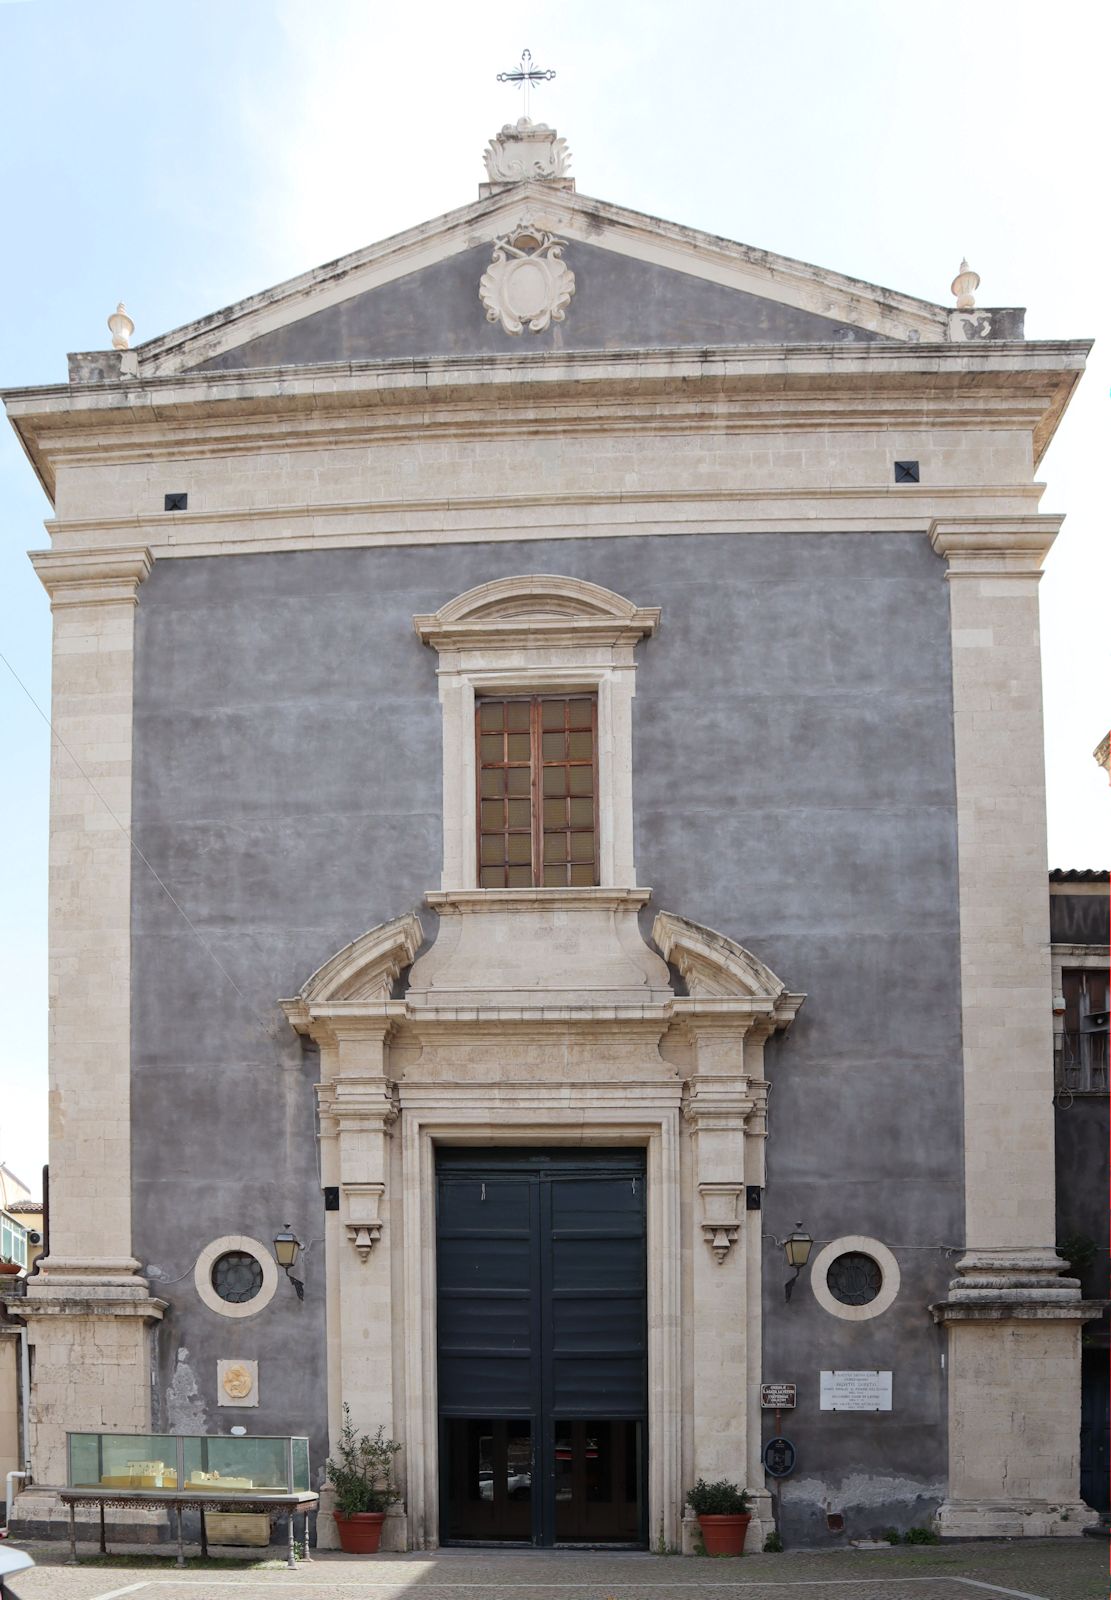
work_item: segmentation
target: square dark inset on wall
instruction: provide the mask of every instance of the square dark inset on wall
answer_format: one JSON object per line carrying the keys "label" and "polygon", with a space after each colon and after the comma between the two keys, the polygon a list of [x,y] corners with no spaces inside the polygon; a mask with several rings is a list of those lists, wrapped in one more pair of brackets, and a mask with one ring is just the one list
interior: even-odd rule
{"label": "square dark inset on wall", "polygon": [[340,1194],[338,1186],[324,1186],[323,1190],[324,1204],[325,1211],[338,1211],[340,1208]]}
{"label": "square dark inset on wall", "polygon": [[894,465],[894,482],[899,483],[918,483],[920,479],[920,469],[918,460],[896,461]]}
{"label": "square dark inset on wall", "polygon": [[183,511],[187,509],[188,503],[188,496],[186,492],[166,493],[164,499],[164,511]]}
{"label": "square dark inset on wall", "polygon": [[750,1211],[760,1211],[762,1202],[762,1190],[760,1186],[750,1185],[746,1187],[746,1209]]}

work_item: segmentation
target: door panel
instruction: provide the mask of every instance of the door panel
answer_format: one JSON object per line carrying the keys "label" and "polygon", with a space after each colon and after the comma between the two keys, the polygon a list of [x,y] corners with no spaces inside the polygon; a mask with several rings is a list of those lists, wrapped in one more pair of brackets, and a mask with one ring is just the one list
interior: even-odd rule
{"label": "door panel", "polygon": [[437,1237],[439,1393],[444,1539],[529,1542],[644,1543],[647,1388],[645,1178],[642,1151],[441,1151],[438,1158]]}
{"label": "door panel", "polygon": [[526,1543],[532,1541],[532,1508],[533,1454],[531,1424],[527,1419],[451,1419],[444,1424],[443,1441],[447,1463],[448,1537],[455,1539],[479,1539],[486,1541]]}
{"label": "door panel", "polygon": [[498,1175],[440,1177],[438,1193],[437,1297],[440,1406],[441,1415],[517,1416],[530,1414],[539,1377],[536,1334],[538,1274],[534,1239],[539,1201],[535,1183]]}
{"label": "door panel", "polygon": [[555,1492],[555,1536],[560,1543],[637,1542],[641,1523],[640,1423],[602,1420],[566,1421],[553,1424],[556,1467]]}

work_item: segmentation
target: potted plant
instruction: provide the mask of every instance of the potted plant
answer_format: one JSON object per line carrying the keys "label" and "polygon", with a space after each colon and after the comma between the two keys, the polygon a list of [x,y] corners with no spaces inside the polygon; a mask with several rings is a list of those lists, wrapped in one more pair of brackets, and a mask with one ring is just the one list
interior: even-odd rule
{"label": "potted plant", "polygon": [[708,1483],[700,1478],[688,1493],[687,1502],[697,1515],[707,1555],[742,1555],[746,1536],[751,1517],[749,1497],[746,1491],[725,1480]]}
{"label": "potted plant", "polygon": [[20,1263],[13,1261],[6,1257],[0,1258],[0,1275],[11,1276],[17,1275],[23,1270]]}
{"label": "potted plant", "polygon": [[336,1457],[326,1460],[326,1475],[335,1490],[334,1515],[341,1547],[346,1553],[377,1554],[386,1510],[402,1497],[393,1482],[393,1458],[402,1447],[399,1442],[384,1437],[382,1425],[373,1437],[368,1434],[356,1435],[349,1406],[343,1402],[343,1422]]}

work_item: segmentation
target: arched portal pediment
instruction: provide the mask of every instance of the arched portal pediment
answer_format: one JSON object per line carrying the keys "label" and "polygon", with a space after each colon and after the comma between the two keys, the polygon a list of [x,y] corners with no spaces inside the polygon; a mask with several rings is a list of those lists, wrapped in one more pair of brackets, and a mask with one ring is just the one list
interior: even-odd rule
{"label": "arched portal pediment", "polygon": [[[742,1027],[761,1018],[764,1030],[788,1027],[802,1002],[758,957],[720,933],[668,912],[657,913],[651,936],[662,956],[680,972],[688,994],[677,998],[657,985],[665,970],[636,930],[636,909],[646,897],[646,891],[591,891],[561,894],[543,890],[529,895],[498,891],[428,897],[441,920],[447,915],[452,930],[432,947],[433,965],[451,968],[452,982],[419,981],[406,1002],[390,1002],[392,988],[401,971],[413,963],[425,939],[421,923],[413,912],[376,926],[331,956],[282,1007],[295,1029],[311,1033],[313,1018],[340,1011],[348,1016],[380,1014],[388,1004],[399,1017],[458,1007],[465,999],[471,1024],[486,1010],[493,1026],[499,1021],[499,1002],[511,997],[514,1015],[552,1016],[553,1001],[573,1006],[581,1022],[589,1025],[593,1005],[610,1014],[615,1003],[636,1004],[666,1027],[669,1017],[730,1014]],[[583,950],[584,969],[569,976],[554,957],[553,933],[569,919],[577,925],[579,913],[584,926],[570,941],[571,925],[561,939],[563,964],[590,931],[600,943],[596,951]],[[629,993],[597,990],[599,962],[610,945]],[[480,936],[466,954],[460,935],[492,919],[497,927],[510,918],[512,938]],[[533,952],[536,970],[519,970]],[[529,942],[533,921],[539,923],[541,936]],[[508,971],[499,970],[503,959],[511,961]],[[497,995],[504,985],[512,994]]]}
{"label": "arched portal pediment", "polygon": [[329,958],[307,981],[294,999],[280,1002],[291,1022],[301,1031],[306,1031],[313,1011],[318,1008],[341,1004],[351,1007],[361,1002],[369,1006],[379,1006],[388,1000],[394,983],[402,970],[411,964],[425,936],[419,920],[412,912],[370,929]]}
{"label": "arched portal pediment", "polygon": [[659,912],[654,921],[652,937],[666,959],[676,967],[686,983],[693,1010],[697,1010],[700,1002],[737,1001],[755,1005],[769,1014],[777,1027],[787,1027],[805,998],[787,991],[785,984],[758,958],[739,944],[718,932],[668,912]]}

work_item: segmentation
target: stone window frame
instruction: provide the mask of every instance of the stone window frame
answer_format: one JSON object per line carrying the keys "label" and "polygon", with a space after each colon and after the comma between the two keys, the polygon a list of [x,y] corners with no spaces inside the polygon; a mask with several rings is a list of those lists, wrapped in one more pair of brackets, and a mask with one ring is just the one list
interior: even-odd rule
{"label": "stone window frame", "polygon": [[[889,1310],[898,1295],[901,1285],[901,1275],[897,1260],[891,1250],[877,1239],[860,1235],[846,1235],[833,1240],[823,1246],[814,1259],[810,1275],[811,1290],[819,1305],[830,1314],[843,1320],[857,1322],[870,1320]],[[875,1299],[863,1305],[849,1305],[838,1300],[829,1289],[827,1278],[829,1269],[835,1260],[847,1253],[861,1253],[875,1261],[880,1270],[882,1278],[881,1288]]]}
{"label": "stone window frame", "polygon": [[[599,585],[567,576],[530,574],[496,580],[464,592],[434,614],[413,616],[413,627],[422,642],[439,652],[439,691],[443,714],[443,891],[478,890],[475,721],[476,702],[482,696],[591,694],[597,698],[598,829],[598,884],[605,888],[636,888],[633,842],[632,773],[632,701],[635,690],[635,645],[659,626],[659,608],[644,608]],[[522,890],[486,889],[483,894],[564,896],[577,891],[551,888]]]}
{"label": "stone window frame", "polygon": [[[264,1244],[248,1236],[230,1235],[214,1239],[200,1253],[194,1266],[194,1284],[199,1298],[211,1310],[224,1317],[241,1318],[257,1315],[270,1304],[278,1288],[278,1269],[271,1253]],[[219,1257],[234,1250],[253,1256],[261,1266],[263,1281],[258,1294],[248,1301],[237,1303],[227,1302],[218,1295],[212,1283],[212,1268]]]}

